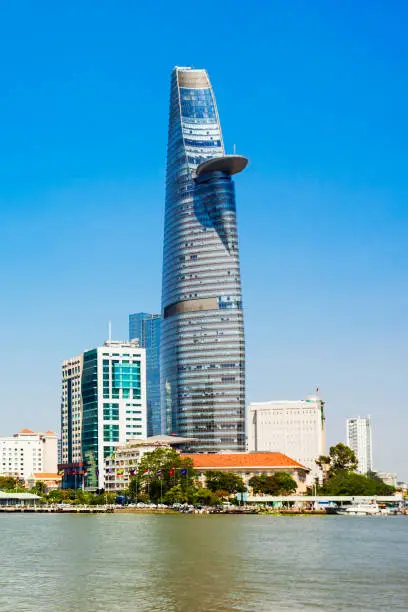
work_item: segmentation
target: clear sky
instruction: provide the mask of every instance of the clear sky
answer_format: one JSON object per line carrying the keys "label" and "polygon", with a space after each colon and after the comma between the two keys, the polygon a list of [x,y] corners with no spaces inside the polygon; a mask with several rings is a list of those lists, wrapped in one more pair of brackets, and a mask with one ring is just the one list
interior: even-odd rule
{"label": "clear sky", "polygon": [[247,341],[248,400],[301,399],[318,386],[326,402],[328,443],[345,440],[345,420],[347,416],[373,415],[375,467],[408,478],[407,451],[408,242],[408,136],[407,119],[408,71],[407,2],[366,0],[288,0],[195,2],[23,1],[3,4],[0,26],[0,254],[2,350],[0,354],[0,434],[10,434],[25,426],[38,430],[59,427],[59,378],[61,361],[104,341],[111,318],[114,339],[126,339],[128,312],[160,310],[164,183],[170,70],[175,64],[207,68],[215,89],[226,146],[250,157],[250,167],[237,178],[238,211]]}

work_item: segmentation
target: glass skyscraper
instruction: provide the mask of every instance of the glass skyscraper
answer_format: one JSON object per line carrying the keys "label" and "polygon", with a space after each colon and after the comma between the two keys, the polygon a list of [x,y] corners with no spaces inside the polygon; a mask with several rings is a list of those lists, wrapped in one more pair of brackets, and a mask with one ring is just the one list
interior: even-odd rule
{"label": "glass skyscraper", "polygon": [[162,295],[161,379],[163,430],[183,436],[195,438],[194,448],[199,451],[245,450],[245,347],[234,185],[231,176],[246,168],[247,158],[236,155],[225,155],[222,133],[212,86],[205,70],[177,67],[172,71],[171,82],[167,162]]}
{"label": "glass skyscraper", "polygon": [[158,435],[162,433],[160,392],[160,346],[161,324],[161,316],[157,314],[141,313],[138,313],[129,315],[129,340],[139,338],[139,345],[146,349],[147,389],[147,430],[149,436]]}

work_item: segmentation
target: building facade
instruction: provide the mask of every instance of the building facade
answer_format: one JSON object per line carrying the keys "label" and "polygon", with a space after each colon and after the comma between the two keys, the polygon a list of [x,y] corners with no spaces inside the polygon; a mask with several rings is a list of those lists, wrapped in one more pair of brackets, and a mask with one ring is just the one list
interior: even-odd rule
{"label": "building facade", "polygon": [[315,462],[319,456],[325,454],[325,426],[324,403],[321,399],[315,396],[310,396],[304,400],[294,401],[287,400],[281,401],[273,401],[262,403],[250,403],[248,411],[248,450],[253,451],[277,451],[292,457],[301,464],[307,467],[310,471],[308,479],[310,485],[317,479],[321,480],[320,470]]}
{"label": "building facade", "polygon": [[57,435],[51,431],[43,433],[36,433],[28,429],[24,429],[12,436],[4,437],[0,437],[0,475],[5,476],[10,476],[22,480],[26,480],[31,477],[34,473],[57,473]]}
{"label": "building facade", "polygon": [[371,419],[370,417],[364,418],[359,417],[347,419],[346,427],[347,429],[347,444],[354,452],[358,461],[358,466],[357,471],[362,474],[373,471],[372,444],[372,434]]}
{"label": "building facade", "polygon": [[75,488],[100,489],[104,488],[104,473],[105,459],[114,452],[116,448],[134,438],[145,439],[147,432],[146,399],[146,368],[145,349],[140,347],[136,340],[127,343],[108,340],[102,346],[85,352],[78,356],[63,362],[62,372],[61,427],[61,463],[59,467],[63,477],[62,487],[67,488]]}
{"label": "building facade", "polygon": [[171,81],[167,162],[162,297],[161,375],[162,431],[195,438],[195,449],[200,451],[245,450],[245,346],[234,184],[231,177],[245,168],[248,159],[234,155],[225,155],[222,133],[214,93],[206,70],[176,67],[172,72]]}
{"label": "building facade", "polygon": [[129,340],[138,339],[140,346],[146,349],[146,378],[147,400],[147,428],[148,436],[160,435],[162,423],[161,414],[160,385],[160,347],[161,325],[161,316],[157,314],[141,313],[129,314]]}
{"label": "building facade", "polygon": [[158,448],[175,448],[185,446],[189,441],[183,438],[175,436],[159,435],[150,437],[145,440],[132,440],[125,445],[118,447],[113,455],[107,458],[105,462],[105,488],[107,492],[118,492],[128,488],[130,480],[136,473],[138,465],[145,454],[152,452]]}
{"label": "building facade", "polygon": [[279,452],[250,452],[248,453],[231,453],[209,454],[202,453],[196,454],[182,454],[182,458],[189,458],[193,461],[194,467],[197,471],[198,477],[205,487],[206,472],[213,471],[231,472],[242,477],[244,484],[248,487],[250,479],[254,476],[259,476],[264,475],[271,476],[277,473],[287,473],[296,481],[298,494],[306,492],[307,484],[307,475],[309,471],[307,468],[289,457]]}

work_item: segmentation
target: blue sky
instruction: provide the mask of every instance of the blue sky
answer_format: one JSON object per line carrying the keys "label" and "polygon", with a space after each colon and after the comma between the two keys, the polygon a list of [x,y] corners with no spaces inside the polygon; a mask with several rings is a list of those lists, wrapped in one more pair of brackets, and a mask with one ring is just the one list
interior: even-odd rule
{"label": "blue sky", "polygon": [[405,30],[408,8],[404,1],[280,1],[179,3],[95,2],[21,2],[3,6],[0,28],[0,256],[2,345],[0,357],[1,435],[27,426],[38,430],[59,427],[59,377],[61,361],[105,340],[109,318],[113,320],[113,337],[126,339],[128,312],[159,311],[169,77],[174,64],[207,68],[215,90],[227,149],[250,156],[250,166],[237,180],[239,224],[248,352],[248,400],[301,399],[318,385],[327,406],[327,443],[344,440],[346,416],[373,415],[375,467],[408,477],[405,440],[408,427],[406,380],[408,332],[407,319],[408,146],[407,109],[408,41]]}

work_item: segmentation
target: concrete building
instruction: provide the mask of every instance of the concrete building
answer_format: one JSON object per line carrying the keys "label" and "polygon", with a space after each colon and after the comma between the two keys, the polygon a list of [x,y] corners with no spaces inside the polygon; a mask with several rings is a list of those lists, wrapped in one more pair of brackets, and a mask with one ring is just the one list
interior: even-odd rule
{"label": "concrete building", "polygon": [[406,483],[398,483],[397,480],[397,473],[381,472],[377,472],[377,476],[386,484],[395,488],[396,489],[399,485],[403,491],[403,485]]}
{"label": "concrete building", "polygon": [[284,453],[309,469],[308,483],[313,484],[316,478],[321,479],[320,469],[316,465],[315,461],[320,455],[325,454],[325,426],[324,401],[316,396],[309,396],[304,400],[292,401],[288,400],[257,403],[250,403],[248,410],[248,450],[257,452],[264,451],[271,451]]}
{"label": "concrete building", "polygon": [[183,446],[190,442],[190,439],[174,436],[160,435],[149,437],[145,440],[131,440],[126,445],[118,447],[113,455],[107,458],[105,462],[105,488],[107,492],[117,492],[127,488],[131,477],[136,473],[138,465],[145,454],[153,451],[158,448],[170,448]]}
{"label": "concrete building", "polygon": [[0,437],[0,475],[5,476],[9,476],[25,480],[31,476],[34,472],[57,472],[57,435],[51,431],[43,433],[36,433],[28,429],[24,429],[12,436],[6,437]]}
{"label": "concrete building", "polygon": [[108,340],[102,346],[86,351],[78,356],[63,362],[62,372],[61,427],[61,448],[62,460],[59,468],[63,473],[62,488],[75,488],[82,487],[91,490],[104,488],[105,459],[113,453],[117,447],[135,438],[145,439],[147,434],[146,409],[146,368],[145,349],[140,347],[137,340],[126,342]]}
{"label": "concrete building", "polygon": [[222,132],[214,92],[206,70],[175,66],[171,78],[167,160],[165,221],[164,226],[161,349],[161,370],[162,432],[195,438],[194,451],[245,451],[245,341],[235,194],[233,177],[245,168],[248,160],[242,156],[225,154]]}
{"label": "concrete building", "polygon": [[56,473],[38,472],[34,472],[26,481],[27,488],[31,488],[41,481],[45,485],[47,492],[61,488],[62,479],[62,475]]}
{"label": "concrete building", "polygon": [[129,314],[129,340],[138,339],[140,346],[146,349],[146,383],[147,405],[147,432],[148,436],[158,435],[162,433],[161,405],[160,388],[160,348],[161,326],[161,316],[157,314],[143,313]]}
{"label": "concrete building", "polygon": [[363,418],[357,417],[359,418],[351,418],[347,419],[346,428],[347,426],[347,444],[354,452],[358,461],[358,467],[357,471],[362,474],[373,471],[372,438],[371,417]]}
{"label": "concrete building", "polygon": [[298,486],[297,493],[306,493],[308,468],[280,452],[249,452],[247,453],[230,453],[208,454],[201,453],[195,454],[182,454],[182,458],[190,458],[193,462],[194,466],[203,485],[205,485],[205,480],[206,472],[211,471],[215,471],[232,472],[242,477],[245,485],[247,486],[250,479],[254,476],[259,476],[263,474],[271,476],[277,473],[286,473],[292,475]]}

